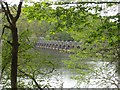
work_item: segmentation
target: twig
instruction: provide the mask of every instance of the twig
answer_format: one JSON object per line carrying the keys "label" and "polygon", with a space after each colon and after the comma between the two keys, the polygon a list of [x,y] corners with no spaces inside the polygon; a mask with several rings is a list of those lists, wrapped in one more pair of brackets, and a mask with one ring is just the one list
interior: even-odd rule
{"label": "twig", "polygon": [[2,2],[1,4],[1,8],[2,6],[3,12],[4,12],[6,17],[7,17],[7,21],[8,21],[10,25],[12,24],[8,15],[8,12],[5,8]]}
{"label": "twig", "polygon": [[2,34],[0,40],[1,40],[4,33],[5,29],[6,28],[10,29],[10,27],[6,25],[4,25],[2,32]]}
{"label": "twig", "polygon": [[11,20],[13,19],[13,17],[9,9],[7,2],[4,2],[6,6],[8,14]]}
{"label": "twig", "polygon": [[41,90],[43,90],[39,85],[36,80],[32,75],[28,74],[25,72],[19,69],[18,69],[20,72],[27,76],[31,79],[33,80],[37,87]]}
{"label": "twig", "polygon": [[20,16],[22,4],[24,2],[20,2],[18,6],[17,15],[16,13],[15,19],[15,23],[17,21]]}

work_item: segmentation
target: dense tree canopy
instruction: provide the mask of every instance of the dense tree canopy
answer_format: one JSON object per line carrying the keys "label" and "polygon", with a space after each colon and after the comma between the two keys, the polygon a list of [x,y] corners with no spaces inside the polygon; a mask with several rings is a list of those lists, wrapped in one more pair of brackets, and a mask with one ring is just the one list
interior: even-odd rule
{"label": "dense tree canopy", "polygon": [[[116,60],[112,58],[116,58],[118,61],[119,55],[118,56],[119,48],[118,46],[119,42],[119,32],[118,28],[119,20],[119,14],[118,14],[114,16],[100,16],[99,11],[103,10],[102,9],[102,7],[97,6],[93,7],[82,4],[80,4],[72,6],[67,5],[63,3],[64,4],[60,6],[54,5],[54,8],[52,8],[51,4],[42,2],[44,3],[36,3],[32,6],[29,6],[23,9],[25,12],[29,20],[30,19],[42,21],[44,20],[47,22],[51,25],[50,30],[51,33],[53,34],[57,34],[58,32],[62,33],[63,31],[66,32],[71,35],[71,36],[74,40],[81,41],[83,44],[82,48],[87,48],[87,52],[95,51],[93,52],[97,54],[98,54],[104,58],[109,58],[113,60]],[[92,9],[93,9],[97,12],[94,14],[92,14],[92,13],[88,11]],[[95,48],[89,47],[87,46],[92,46]],[[91,50],[88,51],[88,49],[89,49]],[[112,4],[108,5],[109,6]]]}

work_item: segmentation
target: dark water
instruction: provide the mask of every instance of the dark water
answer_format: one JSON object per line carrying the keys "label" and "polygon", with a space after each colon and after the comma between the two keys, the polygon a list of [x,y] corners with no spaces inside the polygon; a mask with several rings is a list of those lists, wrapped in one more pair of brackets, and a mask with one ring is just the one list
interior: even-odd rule
{"label": "dark water", "polygon": [[63,68],[64,66],[64,65],[62,61],[66,60],[70,60],[69,56],[70,54],[65,51],[54,50],[48,49],[44,49],[40,48],[38,49],[41,53],[41,55],[42,55],[55,64],[56,67],[54,68]]}

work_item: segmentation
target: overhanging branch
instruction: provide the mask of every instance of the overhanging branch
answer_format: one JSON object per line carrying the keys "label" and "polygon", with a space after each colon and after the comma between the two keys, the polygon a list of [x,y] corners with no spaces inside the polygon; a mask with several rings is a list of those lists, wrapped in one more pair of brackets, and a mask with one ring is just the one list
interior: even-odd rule
{"label": "overhanging branch", "polygon": [[39,85],[36,80],[32,75],[28,74],[25,72],[19,69],[18,70],[26,76],[27,76],[31,79],[33,80],[37,87],[41,90],[43,90]]}

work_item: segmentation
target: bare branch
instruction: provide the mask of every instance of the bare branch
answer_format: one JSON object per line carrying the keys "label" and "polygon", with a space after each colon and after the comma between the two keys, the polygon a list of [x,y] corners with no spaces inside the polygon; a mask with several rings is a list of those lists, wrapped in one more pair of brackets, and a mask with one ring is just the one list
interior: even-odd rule
{"label": "bare branch", "polygon": [[9,43],[12,47],[13,44],[9,41],[6,42]]}
{"label": "bare branch", "polygon": [[4,2],[6,6],[8,13],[9,16],[12,21],[13,17],[9,9],[7,2]]}
{"label": "bare branch", "polygon": [[6,28],[10,29],[10,27],[6,25],[4,25],[2,32],[2,34],[0,40],[1,40],[4,33],[5,29]]}
{"label": "bare branch", "polygon": [[20,16],[22,5],[23,2],[20,2],[18,6],[17,15],[16,13],[15,22],[16,22]]}
{"label": "bare branch", "polygon": [[[12,7],[12,12],[14,12],[14,10],[17,11],[16,6],[14,6]],[[15,9],[13,10],[13,9]]]}
{"label": "bare branch", "polygon": [[2,2],[1,4],[1,8],[2,6],[3,12],[4,12],[6,17],[7,17],[7,21],[8,21],[10,25],[12,24],[8,15],[8,12],[5,8]]}
{"label": "bare branch", "polygon": [[28,74],[25,72],[19,69],[18,70],[26,76],[27,76],[31,79],[33,80],[37,87],[41,90],[43,90],[39,85],[36,80],[32,75]]}

